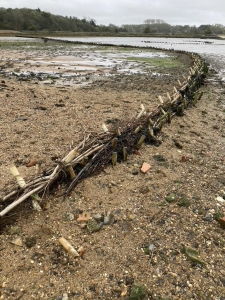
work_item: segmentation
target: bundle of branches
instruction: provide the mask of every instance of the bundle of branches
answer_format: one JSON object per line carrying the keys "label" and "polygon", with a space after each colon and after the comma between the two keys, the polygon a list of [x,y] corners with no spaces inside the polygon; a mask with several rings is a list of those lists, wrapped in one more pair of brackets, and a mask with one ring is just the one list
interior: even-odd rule
{"label": "bundle of branches", "polygon": [[[144,106],[141,104],[141,110],[135,119],[127,120],[123,120],[116,125],[108,129],[103,123],[103,133],[86,136],[78,146],[70,151],[65,157],[58,161],[56,166],[33,178],[26,183],[19,173],[15,166],[11,166],[11,171],[16,178],[19,187],[12,190],[0,200],[4,207],[0,214],[0,218],[4,216],[19,204],[30,197],[32,197],[33,204],[36,208],[40,207],[39,202],[49,189],[52,189],[56,183],[64,180],[67,186],[64,196],[65,199],[81,180],[89,176],[99,173],[111,162],[114,167],[118,161],[127,160],[127,155],[133,153],[139,149],[143,142],[155,144],[159,144],[158,136],[162,128],[165,123],[170,123],[172,118],[176,115],[182,116],[185,109],[191,106],[195,106],[196,102],[201,96],[198,90],[207,72],[207,66],[199,57],[194,55],[194,66],[190,69],[188,78],[184,78],[184,83],[178,82],[180,86],[178,90],[174,87],[173,95],[171,97],[168,92],[166,101],[160,95],[158,98],[159,104],[153,112],[147,113]],[[70,179],[70,184],[67,183]]]}

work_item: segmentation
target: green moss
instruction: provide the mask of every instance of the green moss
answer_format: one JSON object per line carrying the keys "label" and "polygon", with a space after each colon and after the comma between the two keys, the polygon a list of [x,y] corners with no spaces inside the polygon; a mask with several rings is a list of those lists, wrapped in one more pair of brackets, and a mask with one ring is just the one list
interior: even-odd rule
{"label": "green moss", "polygon": [[224,217],[224,213],[222,212],[218,212],[214,214],[214,218],[217,222],[221,217],[222,219]]}
{"label": "green moss", "polygon": [[188,247],[184,246],[184,253],[189,260],[194,263],[197,264],[204,265],[202,266],[206,265],[206,263],[200,259],[199,259],[198,255],[199,256],[198,252],[197,250],[190,247]]}
{"label": "green moss", "polygon": [[130,300],[140,300],[145,298],[147,292],[145,287],[139,283],[137,282],[136,282],[132,285],[131,290],[129,297]]}
{"label": "green moss", "polygon": [[188,198],[182,197],[178,200],[177,204],[178,206],[183,207],[189,207],[191,204],[190,200],[186,199]]}

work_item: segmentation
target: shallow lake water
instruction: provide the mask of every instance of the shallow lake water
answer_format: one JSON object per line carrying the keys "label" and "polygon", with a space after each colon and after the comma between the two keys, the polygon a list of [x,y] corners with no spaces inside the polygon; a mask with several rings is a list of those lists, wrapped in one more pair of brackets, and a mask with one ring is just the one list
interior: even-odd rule
{"label": "shallow lake water", "polygon": [[[59,83],[68,84],[68,79],[70,85],[82,82],[86,84],[86,75],[99,76],[104,75],[109,76],[113,76],[115,70],[119,73],[144,73],[148,71],[144,62],[138,62],[138,58],[166,57],[166,54],[160,50],[165,49],[183,50],[200,54],[210,65],[212,68],[218,72],[218,78],[225,82],[225,40],[209,39],[165,38],[125,37],[99,37],[69,38],[61,37],[56,40],[76,41],[86,43],[96,43],[96,46],[92,45],[78,44],[64,44],[64,46],[56,48],[53,44],[47,44],[45,51],[36,48],[31,43],[44,43],[43,40],[34,38],[6,37],[0,37],[0,42],[21,42],[23,46],[18,50],[11,49],[3,55],[3,51],[1,51],[0,60],[11,63],[12,68],[3,69],[0,73],[8,71],[18,76],[21,74],[28,76],[33,73],[36,76],[52,76],[56,79],[61,78]],[[135,46],[140,48],[134,48],[132,52],[118,51],[112,48],[108,50],[101,50],[101,44]],[[149,51],[151,47],[160,48],[155,52]],[[137,61],[128,60],[131,56],[137,59]],[[21,53],[18,57],[18,51]]]}
{"label": "shallow lake water", "polygon": [[156,47],[166,49],[183,50],[200,54],[207,62],[211,64],[212,68],[216,70],[219,74],[220,79],[225,80],[225,40],[211,39],[201,39],[179,38],[157,38],[135,37],[96,37],[74,38],[68,38],[57,38],[59,39],[71,41],[77,41],[91,43],[122,45],[126,45],[144,47]]}

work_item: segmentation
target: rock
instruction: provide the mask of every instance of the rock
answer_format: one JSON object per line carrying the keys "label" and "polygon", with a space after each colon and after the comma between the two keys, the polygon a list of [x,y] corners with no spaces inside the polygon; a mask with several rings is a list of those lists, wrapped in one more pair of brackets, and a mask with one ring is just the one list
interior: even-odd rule
{"label": "rock", "polygon": [[68,299],[68,294],[64,293],[62,297],[62,300],[68,300],[69,298]]}
{"label": "rock", "polygon": [[93,233],[99,231],[100,227],[95,219],[89,219],[87,222],[87,228],[90,233]]}
{"label": "rock", "polygon": [[37,163],[37,161],[35,160],[30,160],[28,164],[27,163],[26,167],[31,167],[36,165]]}
{"label": "rock", "polygon": [[11,243],[17,246],[18,246],[22,247],[23,245],[23,243],[21,237],[19,237],[11,241]]}
{"label": "rock", "polygon": [[142,165],[141,170],[141,172],[145,174],[146,173],[148,172],[151,167],[149,164],[144,162]]}
{"label": "rock", "polygon": [[136,282],[132,285],[131,290],[129,297],[130,300],[139,300],[144,299],[147,293],[146,288],[144,286],[137,282]]}
{"label": "rock", "polygon": [[205,221],[212,222],[214,218],[213,215],[214,214],[208,213],[203,217],[204,222]]}
{"label": "rock", "polygon": [[215,199],[222,204],[225,204],[225,199],[222,197],[219,196]]}
{"label": "rock", "polygon": [[138,169],[136,168],[135,167],[132,171],[133,176],[134,175],[138,175],[139,173]]}
{"label": "rock", "polygon": [[173,141],[175,145],[178,149],[182,149],[183,147],[183,146],[180,142],[175,139],[173,139]]}
{"label": "rock", "polygon": [[97,221],[102,221],[103,220],[103,216],[100,214],[96,214],[91,216]]}
{"label": "rock", "polygon": [[166,196],[166,201],[169,203],[171,203],[175,201],[176,199],[176,198],[175,194],[172,193]]}
{"label": "rock", "polygon": [[110,212],[108,212],[104,218],[104,225],[108,225],[112,222],[113,216],[114,215]]}
{"label": "rock", "polygon": [[150,251],[153,251],[155,247],[154,244],[150,244],[148,248],[149,248]]}
{"label": "rock", "polygon": [[218,221],[220,225],[224,230],[225,228],[225,217],[221,218],[219,218]]}
{"label": "rock", "polygon": [[67,221],[73,221],[74,219],[75,218],[73,213],[66,213],[64,216],[64,220]]}
{"label": "rock", "polygon": [[25,117],[19,117],[18,120],[21,121],[26,121],[28,119]]}

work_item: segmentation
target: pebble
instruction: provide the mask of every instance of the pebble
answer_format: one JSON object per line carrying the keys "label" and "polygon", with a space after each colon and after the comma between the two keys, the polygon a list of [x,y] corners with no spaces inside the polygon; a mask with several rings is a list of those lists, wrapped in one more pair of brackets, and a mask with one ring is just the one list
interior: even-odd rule
{"label": "pebble", "polygon": [[212,222],[213,220],[213,215],[211,213],[207,213],[203,218],[204,221]]}
{"label": "pebble", "polygon": [[100,228],[96,220],[94,219],[89,219],[87,222],[87,228],[90,233],[95,233],[93,232],[99,231]]}
{"label": "pebble", "polygon": [[69,298],[68,299],[68,294],[64,293],[62,297],[62,300],[68,300]]}
{"label": "pebble", "polygon": [[221,198],[223,197],[218,196],[216,199],[217,201],[223,204],[225,204],[225,199]]}
{"label": "pebble", "polygon": [[149,250],[152,251],[153,251],[155,247],[154,244],[150,244],[149,246]]}
{"label": "pebble", "polygon": [[137,170],[136,168],[132,170],[132,175],[138,175],[139,173],[138,168]]}
{"label": "pebble", "polygon": [[21,237],[19,237],[10,242],[13,244],[17,246],[18,246],[22,247],[23,245],[23,243]]}
{"label": "pebble", "polygon": [[102,221],[103,220],[103,216],[100,214],[96,214],[91,216],[97,221]]}
{"label": "pebble", "polygon": [[113,218],[113,214],[110,212],[108,212],[104,218],[104,222],[103,220],[104,225],[109,225],[111,222]]}

